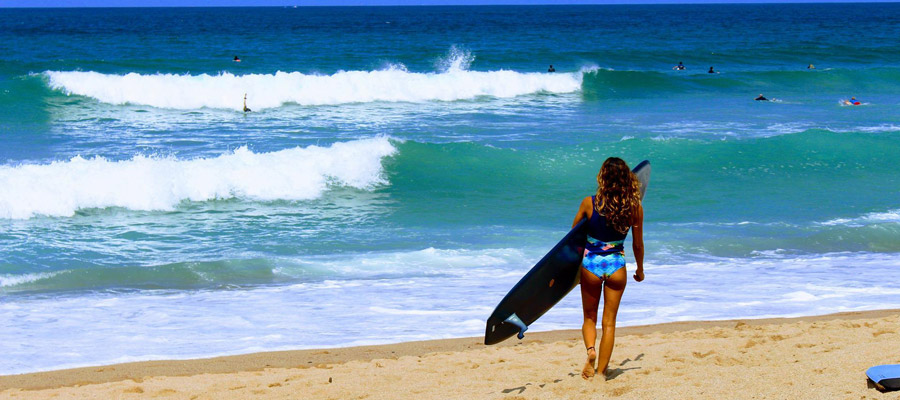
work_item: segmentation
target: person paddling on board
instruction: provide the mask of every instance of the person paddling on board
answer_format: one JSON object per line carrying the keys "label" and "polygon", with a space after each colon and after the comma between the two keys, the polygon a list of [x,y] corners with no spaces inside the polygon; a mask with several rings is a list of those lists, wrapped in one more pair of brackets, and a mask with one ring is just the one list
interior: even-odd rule
{"label": "person paddling on board", "polygon": [[708,71],[709,74],[714,74],[719,72],[714,71],[713,67],[711,65]]}
{"label": "person paddling on board", "polygon": [[759,96],[753,100],[760,101],[766,101],[770,100],[763,96],[763,94],[759,94]]}
{"label": "person paddling on board", "polygon": [[852,97],[848,100],[844,100],[844,104],[849,105],[859,105],[863,104],[854,97]]}
{"label": "person paddling on board", "polygon": [[671,69],[676,70],[684,70],[686,69],[684,65],[683,66],[683,62],[679,61],[678,65],[675,66]]}
{"label": "person paddling on board", "polygon": [[234,62],[241,62],[241,59],[237,56],[235,55],[233,59]]}
{"label": "person paddling on board", "polygon": [[251,112],[252,110],[247,107],[247,95],[245,92],[243,107],[243,112]]}
{"label": "person paddling on board", "polygon": [[550,65],[548,69],[548,72],[556,72],[555,67],[554,69],[553,65]]}
{"label": "person paddling on board", "polygon": [[[582,331],[587,354],[587,361],[582,372],[582,377],[589,380],[597,371],[606,375],[614,343],[617,311],[627,282],[624,253],[624,242],[630,228],[633,233],[633,250],[637,269],[633,276],[636,282],[644,281],[643,260],[644,256],[643,231],[643,209],[641,203],[640,182],[623,160],[615,157],[610,157],[603,164],[597,176],[598,187],[595,195],[583,199],[573,222],[573,228],[583,219],[587,219],[588,233],[580,274],[580,280],[584,319]],[[601,293],[604,299],[602,319],[602,334],[599,345],[599,359],[595,370],[594,363],[598,358],[598,353],[595,349],[597,317]]]}

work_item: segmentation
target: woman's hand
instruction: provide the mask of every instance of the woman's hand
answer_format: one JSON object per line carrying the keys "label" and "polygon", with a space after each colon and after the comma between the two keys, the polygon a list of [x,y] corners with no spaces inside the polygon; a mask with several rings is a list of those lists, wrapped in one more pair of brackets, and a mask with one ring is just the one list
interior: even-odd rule
{"label": "woman's hand", "polygon": [[635,280],[635,281],[640,282],[644,280],[644,273],[643,268],[638,268],[633,276]]}

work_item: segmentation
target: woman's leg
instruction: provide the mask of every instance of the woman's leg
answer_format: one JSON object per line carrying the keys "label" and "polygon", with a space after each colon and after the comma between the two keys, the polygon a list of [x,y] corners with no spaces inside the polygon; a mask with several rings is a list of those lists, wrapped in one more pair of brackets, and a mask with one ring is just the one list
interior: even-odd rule
{"label": "woman's leg", "polygon": [[595,372],[594,366],[594,362],[596,358],[595,344],[596,340],[596,329],[599,300],[603,285],[603,281],[598,277],[584,268],[581,268],[581,281],[580,279],[584,320],[582,330],[585,346],[587,350],[588,356],[587,362],[582,372],[582,377],[587,379],[593,376]]}
{"label": "woman's leg", "polygon": [[599,347],[599,359],[597,367],[600,372],[605,375],[614,345],[616,318],[619,304],[627,282],[627,275],[626,268],[622,267],[617,271],[607,278],[603,290],[604,307],[602,318],[602,334]]}

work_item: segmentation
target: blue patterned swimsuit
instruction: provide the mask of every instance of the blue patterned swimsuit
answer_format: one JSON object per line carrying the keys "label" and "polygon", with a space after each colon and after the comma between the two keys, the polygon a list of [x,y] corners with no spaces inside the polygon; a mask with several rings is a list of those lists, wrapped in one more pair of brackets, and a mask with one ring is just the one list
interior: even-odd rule
{"label": "blue patterned swimsuit", "polygon": [[[606,279],[620,269],[625,267],[624,248],[624,241],[627,236],[627,231],[623,234],[610,227],[605,217],[594,209],[588,223],[588,233],[582,265],[586,269],[601,279]],[[594,198],[592,195],[592,203]]]}

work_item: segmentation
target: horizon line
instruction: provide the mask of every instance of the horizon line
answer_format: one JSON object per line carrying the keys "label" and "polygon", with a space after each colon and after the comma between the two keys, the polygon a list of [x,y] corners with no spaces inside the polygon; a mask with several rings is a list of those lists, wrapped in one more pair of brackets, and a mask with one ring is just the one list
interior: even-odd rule
{"label": "horizon line", "polygon": [[749,0],[727,1],[716,0],[708,1],[651,0],[634,2],[626,0],[588,1],[550,2],[517,3],[516,0],[510,0],[498,3],[485,2],[473,4],[461,4],[452,0],[435,4],[317,4],[269,5],[182,5],[118,5],[114,6],[100,5],[64,6],[50,5],[46,6],[22,5],[0,5],[0,9],[78,9],[82,8],[99,9],[150,8],[311,8],[348,7],[458,7],[513,6],[577,6],[640,5],[752,5],[805,4],[809,5],[826,4],[881,4],[900,3],[898,0],[869,0],[859,1],[837,0],[815,0],[811,1],[801,0],[780,1],[776,0]]}

